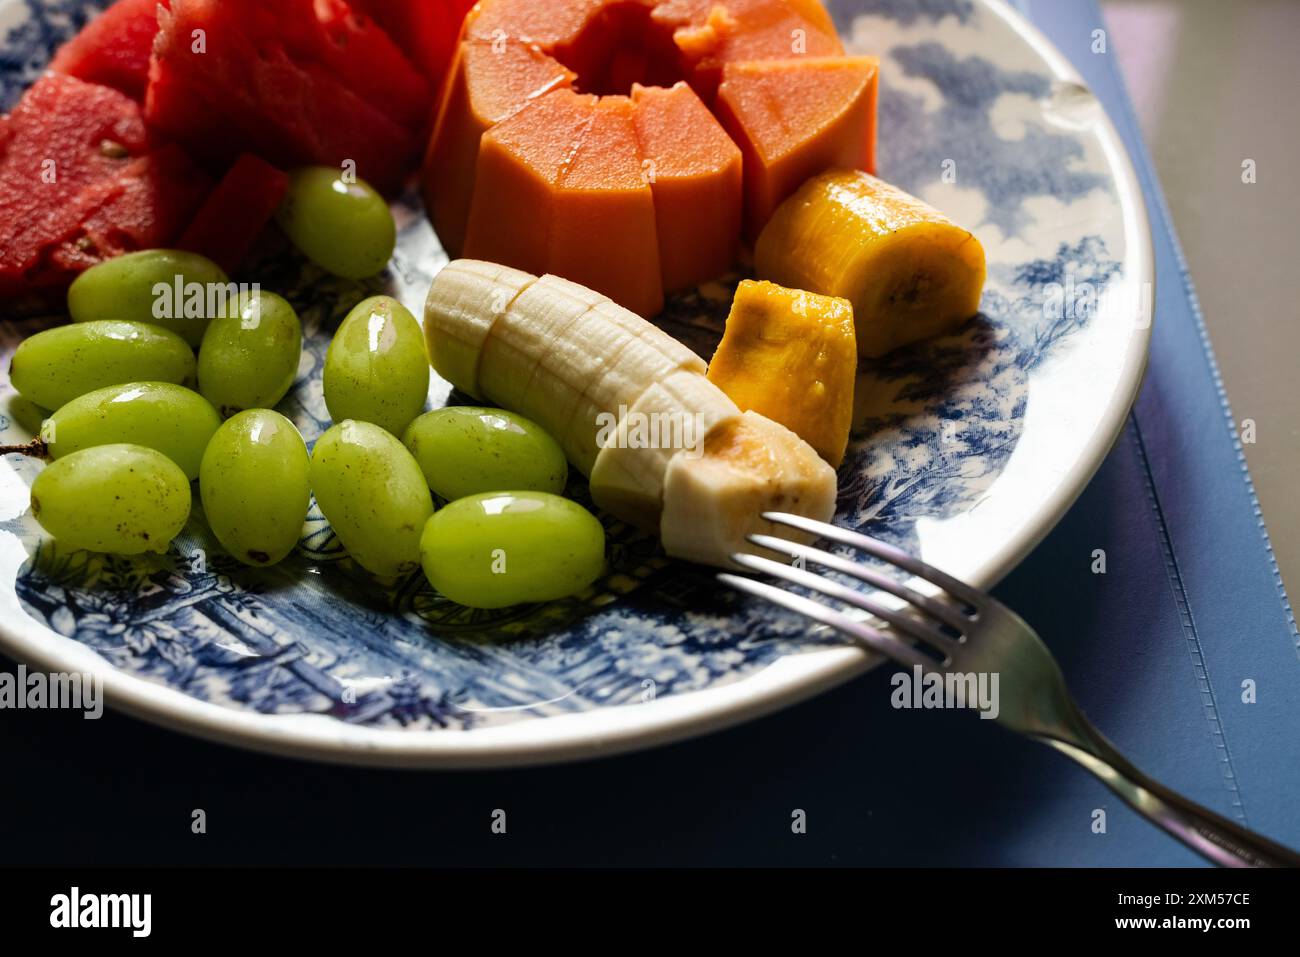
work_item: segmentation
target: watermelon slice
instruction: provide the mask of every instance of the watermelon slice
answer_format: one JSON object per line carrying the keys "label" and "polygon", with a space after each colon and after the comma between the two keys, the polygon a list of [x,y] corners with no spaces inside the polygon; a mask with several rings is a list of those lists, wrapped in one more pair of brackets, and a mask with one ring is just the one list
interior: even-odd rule
{"label": "watermelon slice", "polygon": [[[342,84],[399,123],[425,130],[431,121],[433,91],[428,81],[410,62],[400,48],[381,27],[364,15],[358,15],[346,0],[276,0],[274,5],[253,1],[260,10],[273,5],[277,13],[274,22],[256,22],[266,31],[257,34],[263,43],[281,37],[291,58],[300,63],[318,64],[340,80]],[[229,5],[233,0],[220,0]]]}
{"label": "watermelon slice", "polygon": [[454,54],[463,20],[477,0],[358,0],[353,0],[353,6],[366,14],[388,33],[407,56],[412,64],[437,86],[441,84]]}
{"label": "watermelon slice", "polygon": [[61,74],[47,73],[31,87],[5,121],[0,146],[0,298],[35,296],[65,287],[83,268],[120,253],[167,244],[174,240],[208,192],[211,182],[175,145],[155,148],[145,128],[139,105],[121,92]]}
{"label": "watermelon slice", "polygon": [[360,175],[386,194],[395,192],[411,172],[431,113],[429,86],[380,29],[337,0],[172,0],[170,11],[161,11],[144,110],[149,123],[189,148],[191,152],[224,167],[244,151],[254,153],[282,168],[305,164],[339,165],[352,159]]}
{"label": "watermelon slice", "polygon": [[50,263],[58,272],[74,275],[99,262],[132,251],[171,246],[211,188],[211,182],[176,144],[167,144],[147,155],[131,162],[116,178],[95,184],[80,199],[78,206],[82,213],[75,228],[50,254]]}
{"label": "watermelon slice", "polygon": [[48,68],[90,82],[114,88],[137,100],[144,98],[153,41],[158,31],[157,10],[160,5],[166,7],[169,0],[119,0],[59,48]]}
{"label": "watermelon slice", "polygon": [[248,253],[258,236],[267,225],[287,190],[288,176],[283,172],[251,154],[244,154],[236,162],[209,197],[177,243],[178,248],[200,253],[218,263],[229,274],[234,274]]}

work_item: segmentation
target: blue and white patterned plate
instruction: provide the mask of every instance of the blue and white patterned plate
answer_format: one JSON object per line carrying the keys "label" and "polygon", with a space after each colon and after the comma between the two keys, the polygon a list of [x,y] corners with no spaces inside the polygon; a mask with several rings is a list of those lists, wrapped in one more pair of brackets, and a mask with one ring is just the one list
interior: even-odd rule
{"label": "blue and white patterned plate", "polygon": [[[136,715],[202,736],[281,753],[355,763],[439,767],[536,763],[609,753],[693,735],[772,711],[860,673],[874,661],[834,635],[719,589],[705,571],[664,561],[655,542],[610,522],[610,574],[586,595],[550,605],[492,612],[466,611],[439,598],[418,575],[393,585],[375,581],[350,563],[317,513],[310,517],[300,551],[276,569],[249,570],[224,557],[197,516],[166,556],[133,560],[56,550],[28,514],[28,487],[41,464],[10,455],[0,465],[0,644],[15,658],[51,670],[101,673],[109,703]],[[1106,115],[1063,58],[1001,0],[830,0],[835,20],[853,51],[882,55],[879,173],[976,230],[990,258],[982,315],[961,334],[874,362],[859,375],[855,440],[841,472],[838,522],[896,542],[978,585],[995,583],[1043,537],[1085,485],[1116,438],[1142,378],[1150,331],[1153,259],[1142,199],[1130,164]],[[325,278],[289,254],[275,250],[247,277],[289,297],[309,333],[297,385],[281,407],[312,441],[328,426],[318,373],[331,330],[353,304],[378,287]],[[0,105],[8,108],[65,38],[96,8],[73,0],[0,0]],[[400,210],[401,243],[386,281],[417,315],[430,280],[445,259],[413,196]],[[716,341],[736,277],[674,301],[660,321],[707,356]],[[0,439],[24,442],[39,425],[0,378]],[[0,367],[20,340],[52,320],[0,319]],[[448,402],[448,386],[436,384],[430,401]],[[586,500],[580,478],[570,492]]]}

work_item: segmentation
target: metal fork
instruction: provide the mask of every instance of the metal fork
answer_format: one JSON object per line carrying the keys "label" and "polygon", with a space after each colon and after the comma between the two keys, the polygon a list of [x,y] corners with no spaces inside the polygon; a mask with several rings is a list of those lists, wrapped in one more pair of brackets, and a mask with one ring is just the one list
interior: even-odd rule
{"label": "metal fork", "polygon": [[794,514],[767,512],[764,518],[856,549],[938,587],[948,600],[927,596],[860,563],[808,545],[756,533],[747,538],[755,545],[856,579],[903,600],[911,608],[893,609],[853,588],[800,567],[756,555],[734,554],[732,559],[743,568],[797,585],[870,614],[891,627],[883,630],[818,601],[748,577],[721,572],[717,578],[726,585],[767,600],[829,626],[900,665],[930,674],[998,674],[998,723],[1068,755],[1101,780],[1129,806],[1214,863],[1230,867],[1300,867],[1300,855],[1177,794],[1139,771],[1086,719],[1068,692],[1058,664],[1032,628],[1001,602],[894,547],[866,536]]}

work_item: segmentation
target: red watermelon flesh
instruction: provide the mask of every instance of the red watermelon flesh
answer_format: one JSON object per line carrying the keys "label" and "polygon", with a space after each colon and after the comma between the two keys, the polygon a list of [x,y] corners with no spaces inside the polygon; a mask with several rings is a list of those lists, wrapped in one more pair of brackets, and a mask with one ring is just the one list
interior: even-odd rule
{"label": "red watermelon flesh", "polygon": [[[122,93],[58,74],[46,74],[28,90],[5,122],[10,132],[0,164],[0,286],[24,286],[24,274],[36,267],[51,241],[61,240],[75,224],[73,208],[81,195],[92,185],[116,178],[134,157],[147,153],[148,137],[137,105]],[[126,154],[124,158],[107,154],[104,143],[116,144]]]}
{"label": "red watermelon flesh", "polygon": [[[243,152],[253,152],[282,168],[311,163],[335,166],[352,159],[360,175],[386,194],[395,192],[413,169],[427,117],[427,101],[419,123],[407,123],[392,111],[413,112],[415,99],[377,105],[347,83],[353,80],[372,97],[393,81],[380,75],[394,62],[410,67],[395,49],[382,61],[357,56],[346,71],[336,52],[324,56],[317,27],[305,26],[298,18],[315,15],[315,0],[277,0],[273,5],[257,0],[172,0],[172,9],[161,13],[144,110],[149,123],[188,147],[192,154],[216,166],[225,166]],[[368,32],[354,36],[362,51],[380,48],[382,33],[371,25]],[[196,53],[192,39],[194,30],[202,30],[207,49]]]}
{"label": "red watermelon flesh", "polygon": [[253,0],[253,5],[260,10],[274,7],[275,20],[259,24],[266,32],[258,34],[263,43],[281,37],[291,58],[300,63],[316,63],[325,68],[345,86],[400,123],[423,129],[432,119],[432,89],[425,77],[413,66],[393,39],[371,19],[354,11],[347,0],[278,0],[273,4]]}
{"label": "red watermelon flesh", "polygon": [[209,197],[178,241],[177,246],[206,256],[219,264],[229,274],[235,273],[260,233],[267,225],[287,190],[288,178],[286,174],[252,154],[244,154],[236,162]]}
{"label": "red watermelon flesh", "polygon": [[404,52],[412,64],[436,85],[440,84],[451,62],[465,15],[475,4],[476,0],[352,0],[352,4],[382,27]]}
{"label": "red watermelon flesh", "polygon": [[90,82],[115,88],[137,100],[143,100],[153,42],[158,30],[157,11],[158,5],[167,6],[168,0],[118,0],[59,48],[48,68]]}
{"label": "red watermelon flesh", "polygon": [[65,286],[82,269],[114,254],[167,243],[176,238],[211,184],[177,147],[154,149],[144,125],[139,105],[118,91],[49,72],[31,87],[5,121],[0,165],[0,297],[16,297]]}
{"label": "red watermelon flesh", "polygon": [[132,251],[170,246],[208,194],[212,183],[177,145],[169,144],[132,162],[113,180],[97,184],[84,195],[83,214],[73,234],[52,251],[49,262],[59,270],[75,274],[101,261]]}

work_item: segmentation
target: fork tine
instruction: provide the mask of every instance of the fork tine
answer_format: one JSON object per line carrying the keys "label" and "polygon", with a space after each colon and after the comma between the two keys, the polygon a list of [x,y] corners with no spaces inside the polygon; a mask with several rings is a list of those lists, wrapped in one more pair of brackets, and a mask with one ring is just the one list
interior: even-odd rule
{"label": "fork tine", "polygon": [[919,666],[928,672],[934,670],[936,662],[905,644],[822,604],[765,583],[737,575],[721,573],[716,578],[728,586],[763,599],[827,625],[852,638],[858,643],[905,667]]}
{"label": "fork tine", "polygon": [[978,609],[987,605],[987,598],[972,587],[891,545],[849,530],[794,514],[778,512],[765,512],[762,517],[768,521],[793,527],[858,549],[938,586],[964,602]]}
{"label": "fork tine", "polygon": [[921,609],[959,632],[963,632],[970,627],[971,621],[956,608],[914,590],[890,577],[849,559],[791,540],[760,534],[751,534],[746,537],[751,542],[761,547],[796,557],[801,557],[824,567],[856,578],[880,590],[894,595]]}
{"label": "fork tine", "polygon": [[732,556],[733,561],[749,569],[811,589],[829,597],[864,610],[891,625],[898,631],[925,643],[943,655],[946,665],[950,650],[958,643],[931,626],[901,612],[890,609],[854,590],[824,577],[759,556],[740,553]]}

